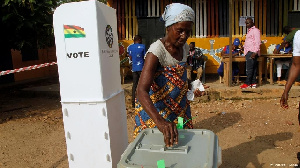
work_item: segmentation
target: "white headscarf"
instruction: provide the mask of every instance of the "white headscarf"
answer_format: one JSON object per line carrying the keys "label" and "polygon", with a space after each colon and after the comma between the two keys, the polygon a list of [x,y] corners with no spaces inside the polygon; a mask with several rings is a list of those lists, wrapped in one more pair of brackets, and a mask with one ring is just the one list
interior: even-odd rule
{"label": "white headscarf", "polygon": [[167,5],[164,12],[162,16],[162,18],[165,22],[165,27],[167,27],[175,23],[183,21],[191,21],[194,23],[195,16],[194,12],[192,8],[186,5],[178,3],[173,3],[168,5]]}

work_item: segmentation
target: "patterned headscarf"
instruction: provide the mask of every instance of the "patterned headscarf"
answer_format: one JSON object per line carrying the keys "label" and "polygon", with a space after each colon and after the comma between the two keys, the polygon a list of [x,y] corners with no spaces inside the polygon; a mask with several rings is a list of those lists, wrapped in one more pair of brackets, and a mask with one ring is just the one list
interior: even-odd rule
{"label": "patterned headscarf", "polygon": [[165,27],[167,27],[175,23],[183,21],[191,21],[194,23],[195,16],[194,12],[192,8],[186,5],[178,3],[173,3],[168,5],[167,5],[164,12],[162,16],[162,20],[165,21]]}

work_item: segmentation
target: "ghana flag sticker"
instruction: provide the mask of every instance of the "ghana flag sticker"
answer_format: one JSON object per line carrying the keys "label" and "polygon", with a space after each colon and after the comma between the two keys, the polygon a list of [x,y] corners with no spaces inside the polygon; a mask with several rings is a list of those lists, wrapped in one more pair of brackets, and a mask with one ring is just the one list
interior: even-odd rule
{"label": "ghana flag sticker", "polygon": [[85,31],[84,33],[84,28],[82,28],[78,26],[72,25],[64,25],[64,34],[65,38],[85,38],[86,36]]}

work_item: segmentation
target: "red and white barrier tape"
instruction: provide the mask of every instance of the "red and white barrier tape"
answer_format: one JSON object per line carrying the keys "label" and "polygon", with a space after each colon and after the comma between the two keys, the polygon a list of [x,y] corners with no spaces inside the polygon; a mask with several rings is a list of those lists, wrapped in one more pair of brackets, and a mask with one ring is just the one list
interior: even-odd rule
{"label": "red and white barrier tape", "polygon": [[36,65],[34,65],[26,67],[16,69],[12,70],[1,71],[0,74],[0,76],[9,74],[23,71],[30,70],[31,70],[44,67],[57,64],[57,62],[50,62],[52,63],[47,63]]}

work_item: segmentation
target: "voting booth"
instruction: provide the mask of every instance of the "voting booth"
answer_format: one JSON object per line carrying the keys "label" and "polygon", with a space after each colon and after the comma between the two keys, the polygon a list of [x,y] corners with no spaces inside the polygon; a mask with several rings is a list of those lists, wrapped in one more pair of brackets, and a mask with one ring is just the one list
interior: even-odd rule
{"label": "voting booth", "polygon": [[57,59],[59,76],[61,100],[69,166],[70,167],[106,167],[104,168],[116,167],[121,157],[128,144],[127,125],[124,92],[121,85],[119,55],[117,33],[117,29],[116,10],[97,1],[83,1],[79,2],[67,3],[60,6],[55,10],[53,19]]}

